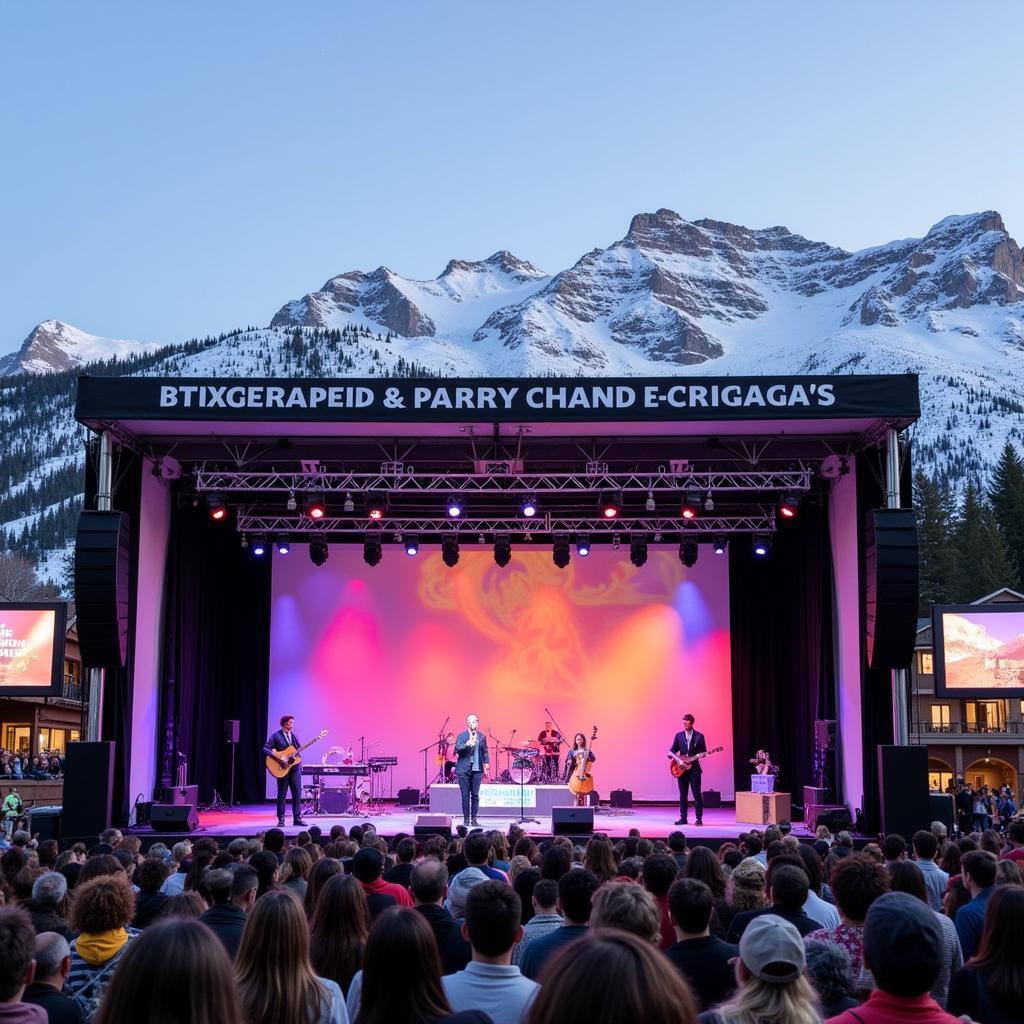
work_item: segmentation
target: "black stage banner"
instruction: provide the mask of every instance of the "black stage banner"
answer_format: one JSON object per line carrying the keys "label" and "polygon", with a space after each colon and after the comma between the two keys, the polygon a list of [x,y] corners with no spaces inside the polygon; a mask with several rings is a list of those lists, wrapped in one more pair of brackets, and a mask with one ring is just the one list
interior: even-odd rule
{"label": "black stage banner", "polygon": [[920,411],[917,375],[895,375],[537,379],[245,379],[80,377],[75,418],[86,423],[119,420],[288,421],[365,422],[508,420],[535,421],[574,420],[665,421],[872,418],[914,419]]}

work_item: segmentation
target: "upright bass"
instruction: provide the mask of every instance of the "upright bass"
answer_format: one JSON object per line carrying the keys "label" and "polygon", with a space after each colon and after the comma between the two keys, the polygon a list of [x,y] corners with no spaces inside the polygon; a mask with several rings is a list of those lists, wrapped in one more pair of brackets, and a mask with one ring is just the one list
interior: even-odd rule
{"label": "upright bass", "polygon": [[583,804],[587,802],[587,798],[594,789],[594,784],[590,758],[592,742],[597,738],[598,729],[595,724],[590,738],[583,750],[577,750],[573,752],[575,763],[569,777],[569,789],[575,795],[577,804]]}

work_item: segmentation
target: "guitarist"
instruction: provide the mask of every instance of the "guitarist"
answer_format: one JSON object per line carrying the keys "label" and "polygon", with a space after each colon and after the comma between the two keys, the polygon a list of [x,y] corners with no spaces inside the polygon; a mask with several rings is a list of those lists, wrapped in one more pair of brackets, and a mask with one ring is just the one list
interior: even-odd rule
{"label": "guitarist", "polygon": [[[692,790],[694,800],[695,822],[697,826],[702,825],[703,807],[703,799],[701,790],[702,774],[701,762],[697,760],[692,763],[691,767],[678,777],[680,817],[674,824],[683,825],[688,824],[688,788]],[[704,734],[694,729],[695,717],[691,714],[685,714],[682,720],[684,729],[676,734],[670,751],[684,757],[708,752]]]}
{"label": "guitarist", "polygon": [[[297,762],[286,775],[277,779],[277,825],[282,828],[285,824],[285,809],[286,791],[290,790],[292,800],[293,824],[297,826],[307,825],[301,818],[301,768]],[[281,728],[270,737],[263,748],[264,755],[273,758],[281,764],[286,766],[287,760],[279,756],[278,752],[290,747],[298,747],[302,745],[293,732],[294,716],[284,714],[280,719]]]}

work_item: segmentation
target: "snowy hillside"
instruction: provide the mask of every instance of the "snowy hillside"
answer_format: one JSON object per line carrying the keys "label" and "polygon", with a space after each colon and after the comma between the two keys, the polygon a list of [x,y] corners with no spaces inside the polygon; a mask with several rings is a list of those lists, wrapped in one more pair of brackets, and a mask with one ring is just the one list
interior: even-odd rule
{"label": "snowy hillside", "polygon": [[[570,268],[550,275],[504,250],[478,262],[452,260],[438,277],[424,281],[407,279],[386,268],[341,273],[317,290],[283,305],[269,326],[155,350],[153,345],[106,341],[51,320],[40,325],[17,353],[0,361],[0,372],[17,375],[0,384],[10,452],[0,462],[8,496],[0,499],[0,528],[9,544],[46,551],[72,513],[65,507],[77,431],[70,417],[73,368],[99,358],[124,360],[102,372],[192,376],[621,375],[917,372],[921,379],[923,417],[914,434],[916,464],[959,491],[970,479],[981,485],[1007,437],[1019,445],[1024,427],[1024,256],[994,211],[943,219],[921,239],[906,239],[851,253],[777,227],[757,230],[710,220],[687,222],[670,210],[636,215],[623,239],[585,254]],[[47,386],[37,375],[56,372]]]}

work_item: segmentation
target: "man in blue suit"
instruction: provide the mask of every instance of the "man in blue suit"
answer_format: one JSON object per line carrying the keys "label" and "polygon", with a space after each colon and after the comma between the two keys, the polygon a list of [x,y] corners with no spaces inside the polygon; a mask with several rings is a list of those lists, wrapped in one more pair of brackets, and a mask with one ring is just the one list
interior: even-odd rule
{"label": "man in blue suit", "polygon": [[[299,826],[307,824],[301,819],[301,766],[296,762],[283,777],[277,778],[277,810],[278,826],[283,827],[285,823],[285,806],[286,792],[290,790],[292,799],[293,824]],[[293,732],[294,716],[285,715],[280,718],[280,729],[269,738],[262,751],[265,755],[273,758],[283,765],[289,763],[279,756],[277,752],[292,746],[299,748],[301,743]]]}
{"label": "man in blue suit", "polygon": [[[674,824],[687,824],[688,814],[688,788],[692,789],[695,813],[695,825],[702,826],[703,800],[701,789],[702,777],[701,761],[695,760],[689,770],[683,772],[677,779],[679,791],[679,818]],[[676,734],[671,748],[672,752],[682,756],[691,756],[701,753],[706,753],[707,749],[704,735],[694,729],[695,719],[692,714],[685,714],[683,718],[684,729]]]}
{"label": "man in blue suit", "polygon": [[489,756],[486,736],[478,730],[478,718],[474,713],[467,716],[468,729],[460,733],[455,741],[456,765],[456,775],[461,792],[464,825],[477,825],[480,786],[489,773]]}

